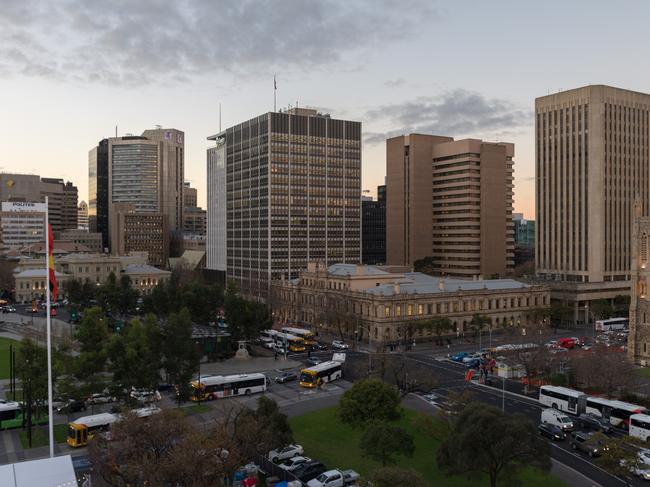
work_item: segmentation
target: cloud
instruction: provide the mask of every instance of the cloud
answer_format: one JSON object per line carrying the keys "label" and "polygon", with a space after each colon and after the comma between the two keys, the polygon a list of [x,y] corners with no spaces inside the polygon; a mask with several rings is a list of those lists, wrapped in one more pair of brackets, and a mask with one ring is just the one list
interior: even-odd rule
{"label": "cloud", "polygon": [[171,81],[180,75],[187,77],[227,74],[238,75],[272,71],[308,70],[342,63],[351,55],[363,53],[368,48],[405,39],[420,25],[438,16],[426,0],[412,0],[405,5],[398,0],[359,0],[352,2],[344,0],[244,0],[217,2],[210,0],[178,0],[174,2],[163,0],[114,0],[108,3],[102,0],[57,0],[46,2],[35,0],[4,0],[0,15],[0,60],[11,51],[15,54],[3,67],[19,74],[34,76],[57,76],[93,82],[128,84]]}
{"label": "cloud", "polygon": [[395,79],[388,80],[383,84],[387,87],[392,88],[402,87],[406,82],[406,80],[402,78],[399,78]]}
{"label": "cloud", "polygon": [[503,134],[511,134],[520,133],[521,129],[531,124],[533,120],[531,111],[518,106],[507,100],[495,98],[488,98],[481,94],[461,89],[457,89],[432,97],[420,97],[398,104],[384,105],[368,111],[365,117],[367,123],[387,125],[396,128],[383,132],[365,132],[365,142],[369,144],[383,143],[387,138],[410,133],[419,133],[445,135],[457,137],[462,136],[480,137],[483,133],[492,136],[496,133]]}

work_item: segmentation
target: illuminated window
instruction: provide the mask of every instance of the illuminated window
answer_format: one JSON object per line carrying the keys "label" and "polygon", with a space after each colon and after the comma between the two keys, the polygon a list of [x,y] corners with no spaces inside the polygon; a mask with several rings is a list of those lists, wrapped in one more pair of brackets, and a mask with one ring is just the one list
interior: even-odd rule
{"label": "illuminated window", "polygon": [[412,316],[413,312],[413,307],[410,303],[408,306],[407,304],[407,314],[408,316]]}
{"label": "illuminated window", "polygon": [[420,315],[424,314],[424,306],[421,304],[419,304],[418,307],[418,314]]}
{"label": "illuminated window", "polygon": [[384,313],[385,317],[390,317],[390,307],[388,306],[387,305],[384,309]]}

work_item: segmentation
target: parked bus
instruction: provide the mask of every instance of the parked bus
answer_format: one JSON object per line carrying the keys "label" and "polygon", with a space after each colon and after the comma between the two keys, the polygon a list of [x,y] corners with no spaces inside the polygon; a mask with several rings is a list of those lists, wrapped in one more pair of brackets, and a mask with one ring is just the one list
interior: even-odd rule
{"label": "parked bus", "polygon": [[224,376],[218,375],[206,376],[202,376],[197,380],[191,382],[191,387],[192,391],[190,399],[194,401],[207,400],[243,395],[249,395],[253,393],[263,392],[266,390],[267,382],[266,375],[259,373],[253,373],[251,374],[244,374]]}
{"label": "parked bus", "polygon": [[540,388],[539,402],[545,406],[574,414],[579,414],[585,412],[588,396],[583,392],[563,387],[545,385]]}
{"label": "parked bus", "polygon": [[594,330],[603,332],[610,331],[619,331],[623,330],[628,329],[629,325],[629,319],[625,317],[621,317],[617,318],[613,318],[604,320],[599,320],[595,321]]}
{"label": "parked bus", "polygon": [[10,401],[0,400],[0,429],[5,429],[15,427],[14,424],[17,420],[20,420],[19,427],[22,423],[22,411],[20,403]]}
{"label": "parked bus", "polygon": [[71,447],[78,447],[87,445],[88,441],[100,432],[108,430],[112,424],[119,420],[119,415],[108,413],[101,413],[99,414],[82,417],[75,420],[69,424],[68,431],[67,444]]}
{"label": "parked bus", "polygon": [[288,350],[294,352],[305,352],[305,342],[303,338],[287,333],[282,332],[275,330],[270,329],[262,332],[261,335],[264,337],[268,337],[273,339],[276,344],[284,345],[286,344]]}
{"label": "parked bus", "polygon": [[313,345],[317,343],[314,332],[310,330],[300,328],[290,327],[284,327],[280,330],[285,333],[287,333],[299,337],[303,339],[305,345],[309,346]]}
{"label": "parked bus", "polygon": [[650,442],[650,415],[644,414],[634,414],[630,416],[629,429],[629,435],[636,438],[640,439],[646,442]]}
{"label": "parked bus", "polygon": [[608,420],[614,426],[625,428],[629,427],[630,416],[634,414],[647,414],[647,409],[641,406],[616,400],[612,400],[604,398],[589,396],[586,402],[586,412],[594,414]]}
{"label": "parked bus", "polygon": [[311,388],[317,387],[321,384],[329,382],[338,379],[342,376],[342,363],[337,361],[328,361],[309,368],[303,369],[300,375],[300,386]]}

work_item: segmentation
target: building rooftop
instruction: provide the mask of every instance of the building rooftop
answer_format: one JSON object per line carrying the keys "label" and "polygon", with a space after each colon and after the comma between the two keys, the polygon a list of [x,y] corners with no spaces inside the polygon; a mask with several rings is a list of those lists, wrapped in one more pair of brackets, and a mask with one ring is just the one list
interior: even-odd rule
{"label": "building rooftop", "polygon": [[147,264],[128,264],[123,271],[124,274],[170,274],[170,272],[155,267]]}
{"label": "building rooftop", "polygon": [[[389,273],[375,266],[351,264],[333,264],[328,269],[328,274],[336,276],[357,275],[387,275]],[[360,270],[363,272],[358,272]]]}
{"label": "building rooftop", "polygon": [[71,455],[55,457],[16,463],[0,466],[0,485],[6,486],[25,487],[69,487],[78,486]]}
{"label": "building rooftop", "polygon": [[[47,270],[46,271],[45,267],[38,269],[30,269],[19,272],[14,275],[15,278],[46,278],[46,274]],[[67,276],[67,274],[62,274],[55,270],[55,276],[56,278]]]}

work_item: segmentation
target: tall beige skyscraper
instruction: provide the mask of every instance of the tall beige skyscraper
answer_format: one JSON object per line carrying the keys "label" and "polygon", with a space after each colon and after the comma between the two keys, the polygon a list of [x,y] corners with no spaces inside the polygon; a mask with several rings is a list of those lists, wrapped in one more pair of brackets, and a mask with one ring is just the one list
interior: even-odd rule
{"label": "tall beige skyscraper", "polygon": [[590,301],[600,299],[611,299],[619,295],[629,295],[631,267],[631,249],[633,206],[637,198],[643,214],[649,214],[650,133],[649,129],[650,95],[602,85],[593,85],[541,97],[535,100],[536,160],[536,205],[537,211],[536,268],[538,276],[548,280],[552,288],[552,298],[574,307],[574,320],[581,322],[594,319],[589,310]]}
{"label": "tall beige skyscraper", "polygon": [[476,139],[455,140],[450,137],[416,134],[411,134],[387,139],[387,168],[386,191],[390,195],[387,202],[387,263],[394,265],[412,265],[417,260],[432,256],[435,273],[455,276],[487,278],[508,275],[514,263],[514,233],[512,223],[513,197],[513,167],[514,145],[510,143],[491,143]]}

